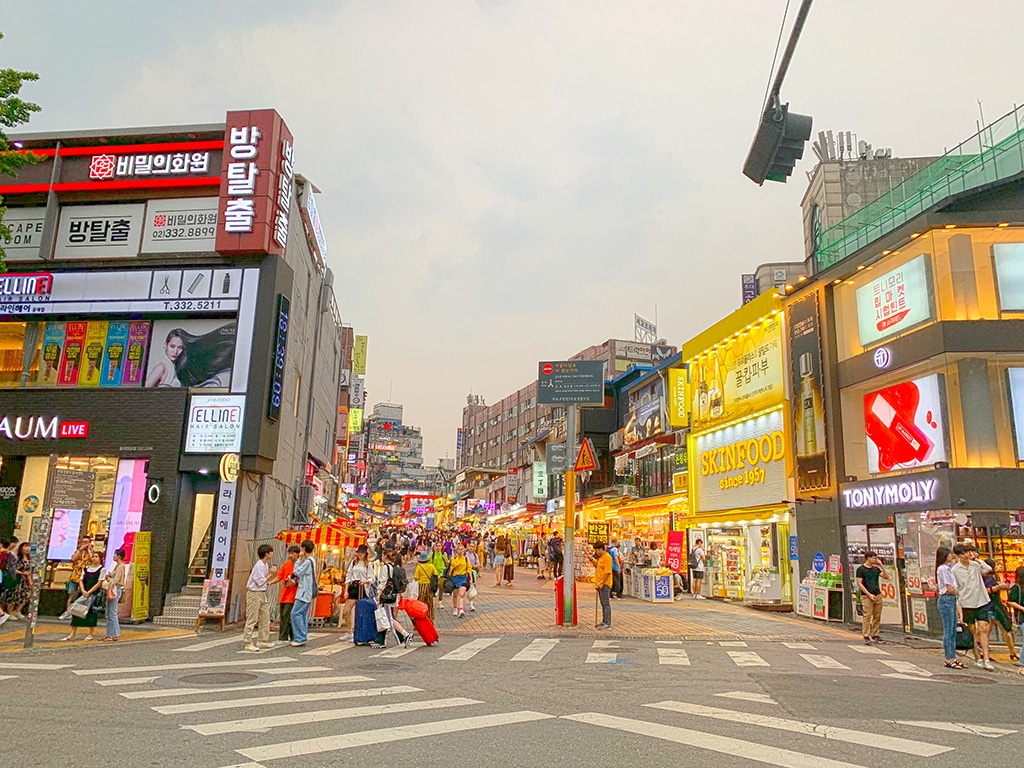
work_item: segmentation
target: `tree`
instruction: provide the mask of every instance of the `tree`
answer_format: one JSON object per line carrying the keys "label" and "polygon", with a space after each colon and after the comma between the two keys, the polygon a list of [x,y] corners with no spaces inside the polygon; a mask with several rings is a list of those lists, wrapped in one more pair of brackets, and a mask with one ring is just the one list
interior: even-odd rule
{"label": "tree", "polygon": [[[42,159],[32,154],[11,149],[4,128],[16,127],[29,121],[32,113],[40,111],[41,107],[34,103],[23,100],[18,95],[24,82],[39,80],[37,73],[4,68],[0,70],[0,175],[14,176],[24,166]],[[6,208],[0,195],[0,242],[9,239],[11,235],[10,229],[2,222]],[[0,245],[0,272],[6,271],[6,254]],[[4,36],[0,32],[0,40]]]}

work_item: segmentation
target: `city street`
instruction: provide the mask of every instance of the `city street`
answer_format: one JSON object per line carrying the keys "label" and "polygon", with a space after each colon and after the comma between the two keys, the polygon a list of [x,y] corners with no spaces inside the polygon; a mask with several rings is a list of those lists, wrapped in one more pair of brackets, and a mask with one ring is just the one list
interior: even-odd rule
{"label": "city street", "polygon": [[[314,631],[306,649],[281,646],[254,654],[243,652],[239,633],[214,631],[104,646],[81,642],[71,647],[48,644],[44,650],[0,654],[6,694],[20,706],[5,709],[5,728],[32,737],[9,740],[5,754],[12,764],[34,764],[43,744],[51,766],[106,765],[119,759],[126,738],[131,740],[134,766],[326,766],[349,760],[372,764],[409,760],[420,766],[448,766],[462,754],[520,767],[561,762],[560,754],[572,755],[573,764],[606,764],[611,753],[641,765],[745,765],[752,761],[781,766],[959,765],[989,763],[1019,748],[1024,689],[1012,665],[1000,663],[996,672],[943,670],[938,650],[909,648],[895,632],[884,646],[863,647],[857,632],[711,602],[682,601],[670,606],[647,606],[634,600],[616,601],[617,616],[646,607],[686,616],[696,635],[681,640],[610,633],[599,635],[585,629],[527,633],[510,626],[507,633],[471,632],[470,625],[537,611],[551,595],[525,579],[514,601],[530,608],[501,608],[515,590],[483,589],[477,617],[456,628],[440,617],[441,643],[378,651],[337,641],[336,631]],[[89,719],[87,748],[68,736],[84,714]]]}

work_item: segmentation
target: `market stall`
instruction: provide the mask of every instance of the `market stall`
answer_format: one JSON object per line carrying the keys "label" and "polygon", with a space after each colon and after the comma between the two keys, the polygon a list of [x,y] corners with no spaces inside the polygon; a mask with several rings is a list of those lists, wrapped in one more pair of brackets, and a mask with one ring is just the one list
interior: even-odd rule
{"label": "market stall", "polygon": [[275,537],[285,545],[298,544],[308,540],[313,542],[317,559],[318,593],[313,605],[311,620],[321,624],[331,619],[337,598],[344,588],[345,572],[348,558],[346,550],[355,548],[366,543],[368,535],[364,532],[334,524],[326,524],[305,529],[281,531]]}

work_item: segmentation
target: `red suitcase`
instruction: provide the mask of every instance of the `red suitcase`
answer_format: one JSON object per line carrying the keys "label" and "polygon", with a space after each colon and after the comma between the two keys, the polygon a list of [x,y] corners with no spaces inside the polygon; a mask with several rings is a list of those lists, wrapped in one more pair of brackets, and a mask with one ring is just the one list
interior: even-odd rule
{"label": "red suitcase", "polygon": [[416,632],[428,647],[438,642],[439,638],[439,633],[431,620],[427,616],[417,617],[412,619],[414,626]]}

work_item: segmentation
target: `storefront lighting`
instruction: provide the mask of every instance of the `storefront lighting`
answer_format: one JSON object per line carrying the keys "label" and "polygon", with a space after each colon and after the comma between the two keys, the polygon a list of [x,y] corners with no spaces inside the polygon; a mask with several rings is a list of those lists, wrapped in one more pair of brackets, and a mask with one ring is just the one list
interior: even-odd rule
{"label": "storefront lighting", "polygon": [[882,256],[886,256],[892,253],[892,251],[890,250],[883,250],[881,253]]}
{"label": "storefront lighting", "polygon": [[787,284],[783,287],[785,287],[785,291],[788,292],[792,291],[795,287],[791,284]]}
{"label": "storefront lighting", "polygon": [[798,277],[798,282],[802,283],[807,281],[808,280],[808,276],[804,275],[802,275]]}
{"label": "storefront lighting", "polygon": [[837,285],[842,283],[842,278],[838,278],[832,282],[834,283],[832,284]]}
{"label": "storefront lighting", "polygon": [[1000,228],[1005,228],[1009,226],[1009,223],[1007,222],[1001,222],[1003,223],[999,223],[998,226]]}
{"label": "storefront lighting", "polygon": [[861,271],[865,269],[867,267],[864,265],[858,265],[857,268],[858,271]]}
{"label": "storefront lighting", "polygon": [[957,224],[948,224],[944,226],[947,229],[955,229],[956,225]]}
{"label": "storefront lighting", "polygon": [[778,310],[776,309],[772,309],[771,311],[771,315],[774,316],[778,314]]}
{"label": "storefront lighting", "polygon": [[847,283],[845,284],[849,285],[853,285],[854,283],[854,281],[853,280],[849,280],[845,282]]}
{"label": "storefront lighting", "polygon": [[760,519],[754,519],[751,524],[756,526],[761,525],[765,522],[764,521]]}
{"label": "storefront lighting", "polygon": [[919,237],[920,235],[920,233],[913,233],[910,235],[911,239],[915,239]]}

